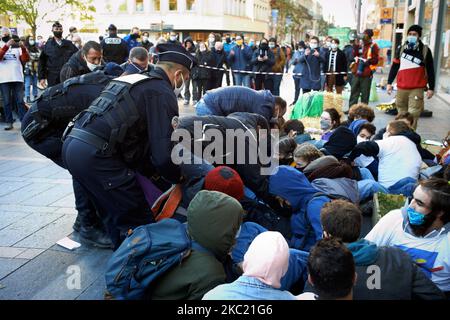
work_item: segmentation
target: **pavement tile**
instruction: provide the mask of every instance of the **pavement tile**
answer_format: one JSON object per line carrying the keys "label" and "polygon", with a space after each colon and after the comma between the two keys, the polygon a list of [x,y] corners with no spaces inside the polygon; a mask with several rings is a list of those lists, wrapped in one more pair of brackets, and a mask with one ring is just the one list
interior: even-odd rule
{"label": "pavement tile", "polygon": [[15,258],[26,250],[25,248],[4,247],[0,247],[0,258]]}
{"label": "pavement tile", "polygon": [[[51,184],[43,184],[33,183],[15,192],[9,194],[0,198],[0,204],[17,204],[22,202],[44,192],[55,186]],[[29,205],[36,205],[33,203],[29,203]]]}
{"label": "pavement tile", "polygon": [[[12,273],[19,268],[28,262],[29,260],[24,259],[4,258],[0,258],[0,280],[1,280],[8,275]],[[7,288],[3,288],[5,289],[0,290],[0,294],[3,291],[7,291]],[[6,287],[8,286],[2,281],[0,283]],[[3,299],[1,298],[0,298],[1,301]]]}
{"label": "pavement tile", "polygon": [[21,203],[25,205],[30,205],[47,206],[58,201],[62,198],[72,193],[73,189],[71,185],[57,185],[48,189],[41,193],[34,195]]}
{"label": "pavement tile", "polygon": [[26,259],[30,260],[33,259],[45,251],[44,249],[33,249],[27,248],[29,249],[25,249],[25,251],[14,258],[21,259]]}

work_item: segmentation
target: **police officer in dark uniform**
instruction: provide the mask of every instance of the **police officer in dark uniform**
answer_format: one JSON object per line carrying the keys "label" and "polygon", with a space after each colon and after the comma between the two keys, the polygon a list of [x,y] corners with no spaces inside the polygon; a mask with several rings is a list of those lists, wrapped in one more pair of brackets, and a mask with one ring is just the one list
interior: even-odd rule
{"label": "police officer in dark uniform", "polygon": [[62,38],[63,29],[61,24],[59,22],[55,22],[52,27],[54,37],[47,41],[39,58],[38,71],[38,76],[41,86],[44,87],[46,79],[49,87],[60,83],[60,73],[63,66],[75,52],[79,51],[71,41]]}
{"label": "police officer in dark uniform", "polygon": [[109,33],[109,37],[102,40],[100,44],[102,48],[103,52],[103,57],[106,62],[114,62],[118,64],[121,64],[127,61],[129,53],[128,46],[124,40],[117,36],[117,28],[115,25],[111,24],[108,28]]}
{"label": "police officer in dark uniform", "polygon": [[183,88],[184,82],[188,80],[190,71],[195,64],[195,59],[181,46],[170,44],[158,45],[159,61],[154,70],[146,74],[127,75],[111,81],[102,93],[85,112],[81,113],[67,129],[63,146],[63,161],[70,172],[88,191],[97,208],[104,219],[114,245],[117,249],[130,229],[154,222],[143,192],[136,179],[137,172],[147,177],[160,176],[171,183],[178,183],[180,178],[179,168],[171,160],[172,146],[171,135],[173,131],[172,119],[179,114],[178,109],[177,96]]}
{"label": "police officer in dark uniform", "polygon": [[[59,166],[65,168],[61,157],[62,145],[61,138],[68,123],[80,112],[88,107],[95,100],[110,81],[122,73],[122,69],[116,64],[110,64],[102,71],[98,71],[70,79],[58,85],[46,89],[40,97],[35,101],[22,120],[22,135],[25,141],[31,148],[50,159]],[[77,231],[83,240],[99,247],[111,248],[111,239],[106,233],[101,220],[97,215],[95,207],[88,197],[82,186],[74,178],[73,183],[75,198],[75,206],[78,212],[77,218],[73,228]]]}

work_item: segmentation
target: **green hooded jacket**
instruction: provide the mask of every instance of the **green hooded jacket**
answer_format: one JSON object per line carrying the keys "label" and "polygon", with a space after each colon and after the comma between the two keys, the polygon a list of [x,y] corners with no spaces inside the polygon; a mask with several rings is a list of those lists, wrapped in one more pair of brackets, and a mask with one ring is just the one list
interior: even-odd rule
{"label": "green hooded jacket", "polygon": [[171,269],[156,282],[152,294],[152,300],[199,300],[209,291],[219,285],[225,283],[226,275],[222,263],[234,244],[236,234],[240,227],[243,217],[243,210],[241,204],[233,198],[222,193],[213,191],[200,191],[191,202],[188,208],[187,219],[187,230],[193,240],[211,253],[197,251],[193,249],[188,257],[183,260],[181,264]]}

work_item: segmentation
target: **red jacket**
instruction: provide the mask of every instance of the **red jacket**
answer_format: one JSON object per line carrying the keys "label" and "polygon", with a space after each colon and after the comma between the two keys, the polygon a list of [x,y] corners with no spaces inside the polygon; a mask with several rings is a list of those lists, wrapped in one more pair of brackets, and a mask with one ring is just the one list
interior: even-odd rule
{"label": "red jacket", "polygon": [[[365,67],[363,73],[360,77],[372,77],[373,73],[373,71],[376,67],[378,65],[379,59],[379,48],[377,44],[372,42],[369,43],[364,45],[362,49],[363,49],[362,56],[360,53],[361,46],[357,45],[353,47],[353,53],[354,57],[361,57],[369,60],[365,63]],[[368,59],[369,52],[370,50],[371,52],[371,57]],[[355,71],[354,74],[356,74]]]}

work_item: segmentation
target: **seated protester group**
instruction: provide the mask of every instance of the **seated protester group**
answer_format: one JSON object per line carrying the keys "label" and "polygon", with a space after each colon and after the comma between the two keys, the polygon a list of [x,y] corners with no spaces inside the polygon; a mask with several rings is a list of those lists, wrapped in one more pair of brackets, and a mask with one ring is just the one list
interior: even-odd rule
{"label": "seated protester group", "polygon": [[240,112],[255,113],[264,116],[268,122],[275,121],[279,118],[282,118],[286,112],[287,106],[286,101],[277,96],[273,96],[271,92],[267,90],[256,91],[250,88],[238,86],[233,86],[231,87],[224,87],[208,91],[196,105],[196,112],[198,116],[212,115],[221,116],[227,116],[230,114]]}
{"label": "seated protester group", "polygon": [[274,157],[277,158],[280,165],[287,165],[289,166],[293,164],[294,160],[294,152],[297,148],[297,144],[294,138],[289,138],[285,137],[287,138],[283,138],[278,142],[277,147],[274,153]]}
{"label": "seated protester group", "polygon": [[[372,124],[364,120],[354,120],[355,125],[351,127],[353,132],[356,136],[357,144],[364,142],[371,141],[372,137],[376,134],[376,127]],[[371,172],[373,179],[378,180],[378,159],[373,158],[375,157],[361,155],[354,160],[355,165],[360,168],[365,168]]]}
{"label": "seated protester group", "polygon": [[342,122],[342,125],[348,127],[353,130],[352,128],[354,122],[358,120],[365,120],[370,123],[372,123],[373,122],[375,118],[375,114],[373,109],[367,105],[362,103],[361,103],[354,105],[349,109],[348,118],[346,121]]}
{"label": "seated protester group", "polygon": [[430,279],[449,297],[450,291],[450,185],[448,180],[440,179],[431,179],[420,182],[413,195],[413,199],[408,207],[392,211],[383,217],[374,227],[365,239],[374,243],[378,246],[393,246],[399,248],[408,254],[412,260],[424,273]]}
{"label": "seated protester group", "polygon": [[288,120],[283,126],[281,132],[281,136],[286,136],[290,138],[294,138],[296,143],[299,145],[304,143],[305,142],[313,140],[311,136],[307,133],[305,133],[305,128],[302,122],[298,120]]}
{"label": "seated protester group", "polygon": [[330,108],[324,110],[320,118],[320,125],[322,132],[321,140],[323,143],[328,142],[330,138],[334,131],[335,130],[341,125],[341,116],[338,111],[334,108]]}
{"label": "seated protester group", "polygon": [[294,152],[294,155],[295,167],[301,171],[305,172],[304,170],[312,163],[316,160],[320,158],[324,157],[324,155],[318,148],[313,145],[309,143],[304,143],[300,145],[299,145]]}
{"label": "seated protester group", "polygon": [[396,194],[402,194],[406,196],[411,196],[414,186],[417,181],[422,162],[422,159],[417,149],[416,144],[403,134],[410,129],[403,121],[394,121],[389,123],[384,139],[380,141],[371,141],[359,143],[354,149],[348,157],[352,162],[361,155],[377,157],[379,159],[378,174],[378,182],[373,181],[369,181],[370,183],[364,191],[361,190],[361,198],[366,199],[376,192],[380,192]]}
{"label": "seated protester group", "polygon": [[[379,246],[365,239],[359,239],[362,225],[362,215],[360,209],[354,204],[341,200],[336,200],[325,205],[321,212],[321,222],[325,238],[336,238],[345,243],[353,255],[358,276],[353,291],[353,300],[400,300],[423,299],[428,300],[445,298],[442,292],[420,269],[410,258],[408,254],[396,247]],[[374,272],[379,276],[373,281],[368,280],[373,278]],[[305,291],[315,291],[307,285]],[[378,266],[377,272],[372,270],[374,266]],[[368,287],[369,282],[372,286]]]}
{"label": "seated protester group", "polygon": [[308,291],[298,296],[298,300],[353,300],[353,288],[357,280],[357,276],[353,255],[341,242],[335,239],[324,239],[317,242],[311,250],[308,260],[308,281],[313,288],[315,293]]}

